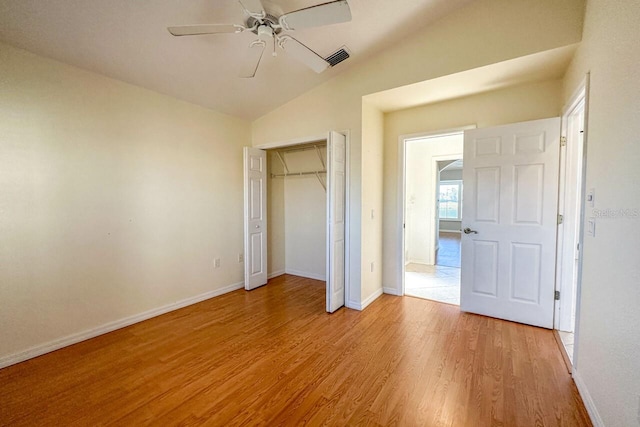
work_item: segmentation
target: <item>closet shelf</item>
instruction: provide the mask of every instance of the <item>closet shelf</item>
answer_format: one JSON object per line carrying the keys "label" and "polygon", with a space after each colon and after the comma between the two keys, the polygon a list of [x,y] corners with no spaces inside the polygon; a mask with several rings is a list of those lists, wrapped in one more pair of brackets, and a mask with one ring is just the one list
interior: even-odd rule
{"label": "closet shelf", "polygon": [[[297,176],[304,176],[315,175],[326,193],[326,176],[324,182],[320,175],[322,174],[326,175],[326,164],[320,150],[320,145],[314,144],[315,145],[304,147],[296,147],[283,150],[277,150],[276,154],[283,167],[285,172],[280,174],[271,174],[271,178],[283,178]],[[313,149],[317,154],[324,170],[317,171],[295,172],[289,172],[289,168],[283,155],[291,152],[308,151]]]}
{"label": "closet shelf", "polygon": [[274,178],[286,177],[295,176],[301,176],[312,175],[325,174],[328,172],[323,170],[324,171],[314,171],[298,172],[294,172],[278,174],[271,174],[271,177]]}

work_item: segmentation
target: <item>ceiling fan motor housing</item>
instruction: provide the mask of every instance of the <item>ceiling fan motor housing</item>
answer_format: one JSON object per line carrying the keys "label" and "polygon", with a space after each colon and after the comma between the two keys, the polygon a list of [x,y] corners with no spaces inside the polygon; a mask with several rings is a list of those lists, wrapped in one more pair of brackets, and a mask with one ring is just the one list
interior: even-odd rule
{"label": "ceiling fan motor housing", "polygon": [[253,17],[249,17],[246,22],[246,27],[250,29],[253,28],[252,33],[259,35],[259,30],[262,26],[266,26],[272,29],[272,34],[277,35],[283,30],[279,25],[278,18],[268,13],[264,18],[260,19]]}
{"label": "ceiling fan motor housing", "polygon": [[258,27],[257,32],[260,39],[266,41],[270,40],[274,36],[274,32],[273,28],[268,25],[262,25]]}

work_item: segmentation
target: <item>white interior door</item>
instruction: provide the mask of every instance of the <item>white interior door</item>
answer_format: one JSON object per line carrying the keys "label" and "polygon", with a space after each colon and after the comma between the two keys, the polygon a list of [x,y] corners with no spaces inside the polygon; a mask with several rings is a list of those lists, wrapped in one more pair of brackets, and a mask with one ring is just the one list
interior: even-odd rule
{"label": "white interior door", "polygon": [[346,215],[345,211],[346,175],[346,137],[341,134],[331,131],[327,143],[327,195],[328,199],[327,208],[327,283],[326,287],[327,297],[327,312],[333,312],[345,305],[345,225]]}
{"label": "white interior door", "polygon": [[560,146],[560,118],[552,118],[497,127],[465,131],[463,176],[465,188],[462,243],[461,310],[547,328],[553,328],[559,158]]}
{"label": "white interior door", "polygon": [[263,285],[267,283],[267,195],[266,188],[267,168],[266,151],[245,146],[244,151],[244,236],[245,240],[244,245],[245,289],[250,290]]}

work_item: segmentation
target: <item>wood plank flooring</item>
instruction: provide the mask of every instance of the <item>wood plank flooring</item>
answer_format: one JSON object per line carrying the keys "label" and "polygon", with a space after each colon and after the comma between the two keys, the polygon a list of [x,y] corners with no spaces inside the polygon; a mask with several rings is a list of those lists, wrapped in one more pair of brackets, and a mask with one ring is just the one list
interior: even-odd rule
{"label": "wood plank flooring", "polygon": [[292,276],[281,276],[253,292],[237,291],[0,370],[0,425],[270,425],[525,426],[591,426],[576,388],[567,372],[551,331],[459,312],[457,307],[415,298],[384,295],[362,312],[342,309],[330,316],[324,312],[324,283]]}

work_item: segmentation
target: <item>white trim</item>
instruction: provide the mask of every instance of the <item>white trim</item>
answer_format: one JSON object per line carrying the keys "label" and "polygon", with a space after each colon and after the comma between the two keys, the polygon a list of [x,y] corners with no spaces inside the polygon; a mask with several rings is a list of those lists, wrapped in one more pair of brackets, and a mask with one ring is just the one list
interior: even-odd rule
{"label": "white trim", "polygon": [[281,275],[286,274],[285,268],[280,270],[274,271],[268,274],[268,279],[273,279],[271,278],[277,277]]}
{"label": "white trim", "polygon": [[572,376],[592,423],[594,427],[604,427],[604,423],[601,417],[589,392],[587,387],[579,373],[574,367],[572,371]]}
{"label": "white trim", "polygon": [[157,316],[189,306],[226,293],[241,289],[245,286],[243,281],[218,289],[214,290],[140,313],[107,323],[101,326],[70,335],[12,354],[0,358],[0,369],[77,343],[150,319]]}
{"label": "white trim", "polygon": [[585,207],[586,189],[587,163],[588,139],[589,132],[588,128],[589,118],[590,86],[590,73],[587,73],[583,82],[585,92],[584,103],[584,122],[585,124],[583,136],[583,155],[582,162],[583,162],[581,182],[582,190],[581,199],[582,203],[581,208],[582,215],[580,219],[580,226],[579,241],[580,249],[578,263],[576,301],[576,311],[574,337],[573,368],[575,372],[578,366],[579,358],[580,339],[581,293],[583,265],[584,241],[584,222],[586,211]]}
{"label": "white trim", "polygon": [[395,287],[383,287],[383,293],[386,294],[398,296],[401,296],[398,291]]}
{"label": "white trim", "polygon": [[405,267],[410,261],[405,259],[405,235],[406,213],[405,207],[406,193],[406,178],[405,174],[406,164],[405,148],[406,148],[405,140],[408,136],[401,136],[398,139],[398,175],[398,189],[397,204],[398,212],[397,235],[399,247],[397,251],[398,256],[397,265],[397,276],[396,285],[397,295],[403,296],[405,291]]}
{"label": "white trim", "polygon": [[582,100],[586,98],[588,82],[589,80],[589,74],[588,72],[586,76],[585,76],[572,94],[567,104],[563,106],[563,114],[568,112],[574,109]]}
{"label": "white trim", "polygon": [[[586,211],[585,199],[587,190],[586,185],[587,164],[589,111],[590,93],[590,73],[587,73],[572,95],[569,101],[563,109],[563,119],[565,114],[574,109],[580,102],[584,102],[584,124],[582,150],[581,190],[580,199],[581,202],[580,211],[578,240],[580,248],[578,256],[578,262],[576,288],[574,338],[574,344],[572,362],[572,368],[577,384],[578,380],[576,376],[579,360],[580,336],[581,294],[581,290],[583,266],[584,242],[584,226]],[[554,321],[554,327],[557,328],[557,317]],[[558,315],[557,306],[553,314]],[[558,285],[556,282],[556,291]]]}
{"label": "white trim", "polygon": [[284,273],[292,275],[311,279],[323,281],[326,281],[326,275],[312,273],[296,270],[286,268]]}
{"label": "white trim", "polygon": [[[569,124],[574,123],[573,118],[580,108],[583,114],[581,126],[585,127],[584,117],[585,105],[585,88],[581,87],[562,115],[561,136],[565,138],[566,143],[560,149],[560,162],[558,208],[558,214],[564,217],[565,221],[557,226],[556,257],[556,283],[555,288],[563,297],[554,303],[554,329],[573,332],[572,319],[572,313],[577,302],[573,300],[574,290],[574,282],[577,287],[577,279],[572,273],[575,266],[575,243],[579,241],[581,212],[584,208],[584,201],[580,199],[581,195],[583,159],[581,154],[584,144],[574,133],[570,133]],[[577,203],[581,204],[579,208],[575,208]]]}
{"label": "white trim", "polygon": [[351,300],[348,308],[350,308],[355,309],[361,311],[363,310],[384,293],[383,288],[379,288],[372,294],[360,303],[352,301]]}
{"label": "white trim", "polygon": [[357,310],[361,310],[360,305],[360,303],[353,301],[348,301],[348,299],[345,303],[345,307],[351,309]]}
{"label": "white trim", "polygon": [[407,261],[405,265],[412,264],[417,264],[427,266],[435,266],[427,260],[411,259],[407,259]]}
{"label": "white trim", "polygon": [[350,198],[351,192],[350,193],[351,169],[351,156],[350,152],[351,148],[350,141],[350,130],[345,130],[340,132],[346,137],[346,147],[345,168],[346,172],[345,177],[345,217],[347,220],[345,224],[345,307],[347,301],[349,301],[351,293],[350,270],[350,254],[351,242],[350,238],[351,226],[350,228],[351,220]]}
{"label": "white trim", "polygon": [[399,138],[402,141],[409,141],[419,139],[424,139],[432,137],[442,137],[451,135],[458,134],[467,130],[474,129],[478,128],[476,124],[472,124],[459,127],[436,131],[422,132],[411,134],[400,135]]}

